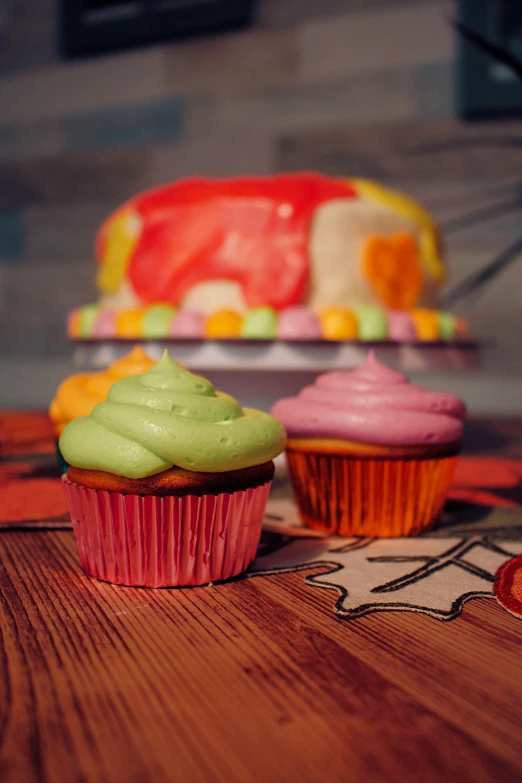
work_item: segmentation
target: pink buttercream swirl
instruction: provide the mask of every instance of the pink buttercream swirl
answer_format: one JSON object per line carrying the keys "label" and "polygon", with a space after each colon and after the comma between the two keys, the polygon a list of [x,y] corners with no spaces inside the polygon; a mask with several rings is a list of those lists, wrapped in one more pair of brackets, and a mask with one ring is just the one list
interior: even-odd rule
{"label": "pink buttercream swirl", "polygon": [[304,388],[297,397],[286,398],[277,402],[271,412],[285,427],[290,437],[316,437],[335,438],[370,444],[397,446],[452,443],[461,439],[466,411],[464,403],[454,395],[429,391],[411,384],[405,376],[379,363],[371,351],[364,363],[351,372],[329,372],[318,377],[313,385]]}

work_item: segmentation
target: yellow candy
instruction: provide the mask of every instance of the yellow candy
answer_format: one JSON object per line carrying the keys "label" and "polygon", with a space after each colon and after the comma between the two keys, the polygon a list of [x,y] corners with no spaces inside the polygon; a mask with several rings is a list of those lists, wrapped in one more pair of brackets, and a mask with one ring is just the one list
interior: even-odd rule
{"label": "yellow candy", "polygon": [[352,340],[357,338],[358,327],[356,318],[351,312],[341,307],[332,307],[322,311],[319,317],[323,338],[327,340],[337,341]]}
{"label": "yellow candy", "polygon": [[115,321],[115,331],[117,337],[131,339],[141,338],[142,334],[142,324],[144,313],[144,311],[136,308],[123,310],[117,314]]}
{"label": "yellow candy", "polygon": [[242,322],[242,317],[235,311],[225,309],[216,312],[207,318],[204,331],[206,337],[212,339],[232,339],[240,337]]}
{"label": "yellow candy", "polygon": [[439,340],[439,326],[438,315],[436,311],[427,309],[418,308],[411,311],[411,315],[417,332],[417,336],[420,341],[432,342]]}

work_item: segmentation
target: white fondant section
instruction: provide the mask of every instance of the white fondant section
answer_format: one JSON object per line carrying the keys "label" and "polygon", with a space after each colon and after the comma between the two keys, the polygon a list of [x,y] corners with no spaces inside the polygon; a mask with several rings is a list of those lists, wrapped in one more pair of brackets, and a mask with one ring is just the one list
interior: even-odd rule
{"label": "white fondant section", "polygon": [[[310,255],[311,267],[309,301],[312,308],[318,311],[333,305],[343,306],[348,308],[363,304],[382,306],[382,302],[363,273],[360,260],[363,242],[370,236],[390,236],[398,232],[407,232],[419,240],[419,232],[415,223],[394,213],[387,207],[369,199],[360,198],[356,199],[338,199],[327,202],[319,207],[312,222],[310,238]],[[431,291],[425,302],[434,305],[432,280],[426,282],[425,289]]]}
{"label": "white fondant section", "polygon": [[105,308],[115,311],[123,309],[138,307],[142,304],[128,279],[125,279],[115,294],[103,294],[99,303]]}
{"label": "white fondant section", "polygon": [[205,282],[198,284],[192,288],[182,301],[181,306],[185,309],[195,310],[209,314],[222,309],[230,309],[241,313],[246,311],[248,307],[244,298],[240,285],[234,281],[222,280],[214,280]]}

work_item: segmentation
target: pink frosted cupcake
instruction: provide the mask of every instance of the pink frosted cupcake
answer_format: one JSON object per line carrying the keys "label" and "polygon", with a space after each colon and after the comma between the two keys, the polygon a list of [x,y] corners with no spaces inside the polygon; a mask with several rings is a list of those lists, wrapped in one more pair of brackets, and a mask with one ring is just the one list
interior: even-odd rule
{"label": "pink frosted cupcake", "polygon": [[297,397],[280,400],[272,409],[272,414],[282,422],[288,433],[286,455],[297,504],[304,524],[325,533],[346,536],[391,537],[420,534],[434,525],[441,511],[451,481],[458,455],[466,411],[463,402],[453,395],[428,391],[413,385],[402,375],[384,366],[370,353],[365,363],[354,371],[325,373],[317,378],[314,384],[303,389]]}
{"label": "pink frosted cupcake", "polygon": [[63,478],[82,567],[88,574],[108,582],[132,586],[159,587],[200,585],[233,577],[246,569],[256,555],[264,512],[274,471],[272,459],[284,450],[285,432],[281,424],[268,414],[240,406],[232,397],[215,390],[209,381],[182,368],[165,353],[160,362],[143,375],[125,378],[113,384],[106,401],[97,405],[89,416],[77,419],[66,426],[60,438],[60,449],[71,467]]}

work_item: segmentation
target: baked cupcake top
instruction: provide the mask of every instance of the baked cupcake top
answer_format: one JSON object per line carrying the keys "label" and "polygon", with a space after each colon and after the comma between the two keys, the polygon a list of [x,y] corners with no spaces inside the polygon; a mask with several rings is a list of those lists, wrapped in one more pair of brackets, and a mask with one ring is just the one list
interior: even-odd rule
{"label": "baked cupcake top", "polygon": [[141,347],[136,346],[130,353],[113,363],[107,370],[98,372],[75,374],[62,381],[57,390],[49,409],[49,414],[58,434],[62,431],[66,424],[76,418],[89,415],[96,404],[105,400],[111,387],[117,380],[132,375],[142,374],[154,366],[155,362],[145,353]]}
{"label": "baked cupcake top", "polygon": [[451,443],[461,439],[466,411],[464,403],[452,394],[432,392],[411,384],[405,376],[381,364],[371,351],[364,363],[353,371],[328,372],[318,377],[312,385],[304,388],[297,397],[286,398],[277,402],[271,412],[285,427],[289,437],[318,438],[333,438],[377,445],[402,446]]}
{"label": "baked cupcake top", "polygon": [[191,373],[173,361],[166,351],[161,360],[145,374],[121,379],[111,387],[106,402],[98,403],[89,416],[77,419],[66,426],[60,438],[60,450],[69,464],[79,468],[105,471],[133,479],[144,478],[175,467],[197,472],[224,472],[263,464],[283,452],[286,440],[285,431],[281,424],[269,414],[254,409],[244,408],[230,396],[215,389],[209,380]]}

